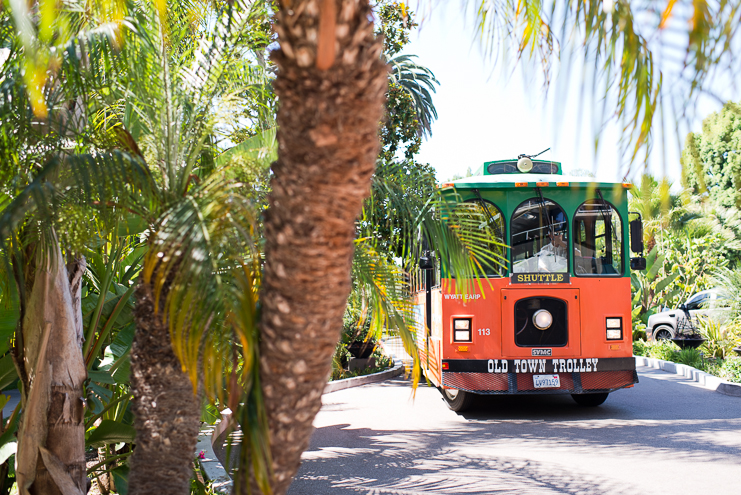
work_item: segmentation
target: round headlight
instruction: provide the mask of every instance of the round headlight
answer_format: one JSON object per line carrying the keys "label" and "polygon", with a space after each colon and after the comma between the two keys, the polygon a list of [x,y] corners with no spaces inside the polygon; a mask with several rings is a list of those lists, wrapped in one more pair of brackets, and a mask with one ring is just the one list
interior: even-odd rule
{"label": "round headlight", "polygon": [[546,330],[551,326],[553,322],[553,318],[550,312],[544,309],[542,309],[535,312],[533,316],[533,323],[536,328],[540,330]]}
{"label": "round headlight", "polygon": [[517,165],[518,170],[523,173],[527,173],[531,171],[533,167],[533,163],[531,159],[527,157],[523,157],[518,160]]}

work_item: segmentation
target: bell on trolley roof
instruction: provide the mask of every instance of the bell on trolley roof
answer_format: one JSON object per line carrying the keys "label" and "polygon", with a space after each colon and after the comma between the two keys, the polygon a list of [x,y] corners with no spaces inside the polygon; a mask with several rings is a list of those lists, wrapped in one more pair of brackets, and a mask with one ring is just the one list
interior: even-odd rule
{"label": "bell on trolley roof", "polygon": [[517,169],[522,173],[528,173],[532,171],[533,165],[532,158],[534,158],[541,155],[551,149],[549,148],[534,155],[520,154],[518,157],[517,165]]}
{"label": "bell on trolley roof", "polygon": [[533,167],[533,162],[529,157],[525,156],[521,156],[518,160],[517,165],[518,170],[523,173],[527,173],[531,171]]}

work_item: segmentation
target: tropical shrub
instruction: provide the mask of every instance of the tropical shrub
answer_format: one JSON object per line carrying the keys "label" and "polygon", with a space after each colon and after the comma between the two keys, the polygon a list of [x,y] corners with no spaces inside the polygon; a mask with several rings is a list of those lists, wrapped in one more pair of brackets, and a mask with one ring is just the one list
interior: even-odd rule
{"label": "tropical shrub", "polygon": [[644,243],[648,250],[646,271],[632,273],[634,322],[646,323],[649,317],[666,307],[675,308],[694,293],[717,286],[714,274],[728,267],[732,268],[741,251],[741,242],[737,234],[741,231],[741,218],[737,209],[724,207],[705,196],[692,195],[689,189],[678,195],[671,195],[669,191],[671,184],[665,181],[660,183],[648,174],[641,178],[640,186],[631,189],[630,210],[641,212],[644,222]]}
{"label": "tropical shrub", "polygon": [[697,369],[704,369],[705,365],[703,357],[701,353],[698,349],[692,349],[688,348],[673,353],[673,358],[669,360],[679,364],[682,364],[693,367]]}
{"label": "tropical shrub", "polygon": [[636,356],[647,356],[648,348],[646,340],[638,339],[633,342],[633,354]]}
{"label": "tropical shrub", "polygon": [[702,348],[703,352],[712,357],[724,359],[729,356],[733,355],[733,348],[737,346],[741,340],[739,333],[739,327],[735,321],[728,321],[720,323],[716,320],[709,318],[699,318],[699,330],[703,337],[707,339]]}
{"label": "tropical shrub", "polygon": [[647,325],[637,317],[637,313],[634,308],[633,323],[632,338],[635,346],[635,342],[643,341],[647,340],[647,335],[646,333]]}
{"label": "tropical shrub", "polygon": [[705,349],[686,349],[680,350],[673,342],[666,340],[647,342],[643,340],[638,340],[633,343],[634,355],[659,359],[689,366],[731,382],[741,383],[741,357],[730,355],[724,359],[707,355]]}
{"label": "tropical shrub", "polygon": [[720,371],[719,376],[724,379],[736,383],[741,383],[741,357],[730,357],[724,361],[720,367]]}
{"label": "tropical shrub", "polygon": [[648,357],[669,361],[674,361],[675,357],[679,350],[679,346],[668,340],[660,340],[646,344]]}

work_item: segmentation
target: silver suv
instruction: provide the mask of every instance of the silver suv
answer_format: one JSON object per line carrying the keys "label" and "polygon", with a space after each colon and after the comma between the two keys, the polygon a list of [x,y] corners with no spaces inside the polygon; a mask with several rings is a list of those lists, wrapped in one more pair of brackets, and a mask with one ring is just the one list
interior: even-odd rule
{"label": "silver suv", "polygon": [[[691,316],[693,323],[697,323],[697,316],[707,316],[721,323],[729,318],[730,314],[727,301],[723,291],[719,289],[710,289],[696,293],[688,299],[685,305]],[[683,309],[667,309],[649,317],[647,325],[647,340],[658,340],[675,338],[677,331],[677,327],[686,317]]]}

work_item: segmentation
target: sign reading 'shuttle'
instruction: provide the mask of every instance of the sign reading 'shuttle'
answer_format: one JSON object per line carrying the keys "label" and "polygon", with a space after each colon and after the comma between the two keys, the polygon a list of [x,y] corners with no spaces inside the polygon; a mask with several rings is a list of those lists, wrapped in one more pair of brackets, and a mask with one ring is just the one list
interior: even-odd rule
{"label": "sign reading 'shuttle'", "polygon": [[511,283],[547,284],[560,283],[570,283],[569,273],[513,273],[511,277]]}

